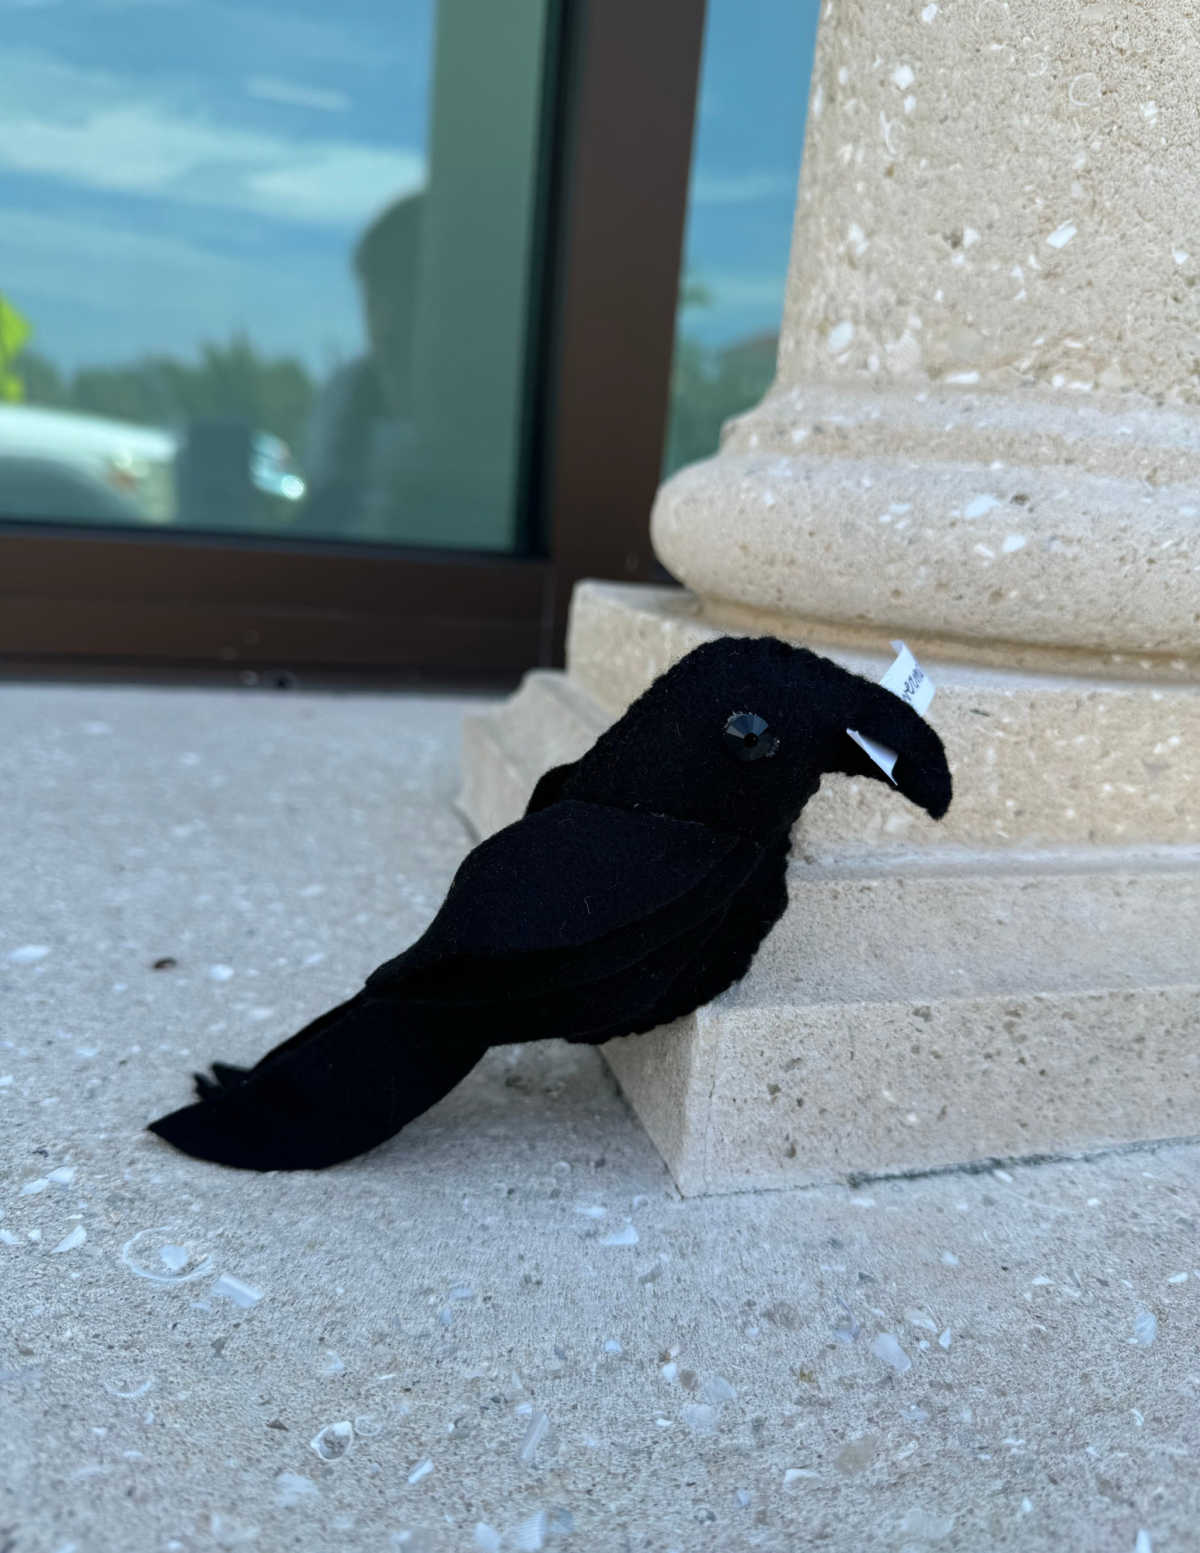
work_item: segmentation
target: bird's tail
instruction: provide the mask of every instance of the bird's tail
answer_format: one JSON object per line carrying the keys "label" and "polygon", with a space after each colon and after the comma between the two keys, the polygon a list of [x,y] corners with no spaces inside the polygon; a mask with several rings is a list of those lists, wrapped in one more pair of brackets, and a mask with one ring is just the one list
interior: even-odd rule
{"label": "bird's tail", "polygon": [[388,1139],[450,1091],[478,1061],[487,1047],[487,1040],[465,1041],[405,1028],[404,1008],[394,1000],[371,997],[365,992],[319,1018],[248,1070],[221,1063],[212,1064],[213,1077],[196,1075],[200,1101],[150,1123],[150,1130],[189,1155],[238,1168],[265,1170],[320,1169],[357,1155]]}

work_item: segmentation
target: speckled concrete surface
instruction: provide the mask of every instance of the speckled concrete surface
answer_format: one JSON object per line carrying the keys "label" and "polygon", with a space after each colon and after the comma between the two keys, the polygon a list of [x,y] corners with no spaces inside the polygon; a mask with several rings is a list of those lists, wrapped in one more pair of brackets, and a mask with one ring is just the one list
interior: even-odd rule
{"label": "speckled concrete surface", "polygon": [[1169,1553],[1198,1548],[1200,1152],[1180,1147],[988,1174],[683,1202],[594,1052],[532,1046],[498,1051],[441,1107],[369,1157],[322,1175],[244,1177],[178,1158],[141,1128],[187,1094],[189,1068],[208,1058],[252,1059],[422,930],[470,842],[452,809],[462,702],[437,699],[0,686],[0,930],[0,1282],[4,1451],[0,1546],[7,1553],[199,1552],[217,1547],[323,1550],[657,1550],[783,1549]]}

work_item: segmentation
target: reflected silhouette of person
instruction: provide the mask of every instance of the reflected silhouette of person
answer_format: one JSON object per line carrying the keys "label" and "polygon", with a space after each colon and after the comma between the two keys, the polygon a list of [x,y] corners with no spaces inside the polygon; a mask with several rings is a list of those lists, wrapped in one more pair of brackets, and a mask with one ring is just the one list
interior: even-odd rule
{"label": "reflected silhouette of person", "polygon": [[291,532],[361,535],[370,527],[371,493],[382,447],[395,442],[412,416],[414,343],[419,235],[425,196],[419,192],[394,202],[365,230],[353,254],[353,265],[362,293],[368,350],[333,373],[318,397],[308,429],[306,466],[309,494]]}

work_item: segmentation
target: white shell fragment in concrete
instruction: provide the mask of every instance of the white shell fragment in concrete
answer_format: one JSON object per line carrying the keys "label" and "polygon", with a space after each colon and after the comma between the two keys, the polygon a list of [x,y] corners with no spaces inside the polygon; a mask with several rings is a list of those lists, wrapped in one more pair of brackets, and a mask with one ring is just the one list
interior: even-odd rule
{"label": "white shell fragment in concrete", "polygon": [[232,1301],[240,1309],[250,1309],[263,1298],[263,1292],[254,1288],[248,1284],[230,1274],[222,1273],[211,1290],[212,1296]]}
{"label": "white shell fragment in concrete", "polygon": [[885,1332],[878,1335],[871,1344],[871,1352],[885,1363],[899,1371],[905,1372],[912,1368],[912,1360],[902,1347],[894,1334]]}
{"label": "white shell fragment in concrete", "polygon": [[640,1238],[637,1230],[630,1221],[627,1221],[623,1228],[601,1237],[600,1242],[602,1246],[626,1247],[638,1244]]}
{"label": "white shell fragment in concrete", "polygon": [[351,1451],[354,1440],[354,1431],[352,1423],[347,1420],[324,1426],[310,1441],[310,1448],[324,1461],[331,1462],[339,1460]]}

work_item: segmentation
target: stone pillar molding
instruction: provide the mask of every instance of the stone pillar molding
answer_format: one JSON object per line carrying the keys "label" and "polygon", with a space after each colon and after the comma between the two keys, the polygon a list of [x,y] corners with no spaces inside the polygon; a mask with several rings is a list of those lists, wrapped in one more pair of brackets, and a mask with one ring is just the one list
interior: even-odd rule
{"label": "stone pillar molding", "polygon": [[762,406],[729,426],[720,459],[682,473],[661,494],[654,521],[655,548],[671,571],[706,600],[877,635],[898,629],[924,640],[959,644],[971,660],[1195,678],[1200,642],[1196,571],[1200,522],[1200,112],[1200,16],[1182,0],[1142,7],[1021,0],[958,0],[896,6],[881,0],[829,0],[821,18],[777,380]]}
{"label": "stone pillar molding", "polygon": [[1200,9],[1187,0],[1142,5],[1020,0],[827,0],[821,19],[777,378],[762,404],[728,425],[718,456],[677,473],[660,491],[652,521],[656,551],[687,592],[585,584],[576,595],[565,677],[533,675],[509,705],[470,726],[464,806],[483,830],[516,817],[541,765],[575,757],[669,663],[716,631],[775,632],[878,678],[902,636],[939,685],[930,716],[945,740],[956,785],[951,814],[936,826],[877,783],[827,778],[794,834],[788,909],[743,983],[671,1028],[609,1044],[605,1055],[685,1192],[712,1192],[925,1170],[1200,1134],[1200,342]]}

